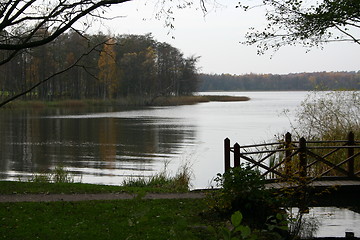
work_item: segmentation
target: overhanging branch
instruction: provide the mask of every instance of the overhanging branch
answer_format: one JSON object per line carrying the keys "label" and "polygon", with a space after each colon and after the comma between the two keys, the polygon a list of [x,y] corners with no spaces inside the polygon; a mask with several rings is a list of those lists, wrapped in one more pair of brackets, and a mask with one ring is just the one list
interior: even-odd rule
{"label": "overhanging branch", "polygon": [[104,41],[102,41],[102,42],[95,45],[85,53],[84,53],[73,63],[67,67],[61,70],[42,80],[33,85],[24,91],[21,92],[7,99],[0,103],[0,108],[14,100],[29,93],[41,85],[54,78],[55,77],[64,73],[75,67],[83,67],[81,68],[85,67],[77,64],[86,56],[87,56],[98,47],[106,43],[108,40]]}

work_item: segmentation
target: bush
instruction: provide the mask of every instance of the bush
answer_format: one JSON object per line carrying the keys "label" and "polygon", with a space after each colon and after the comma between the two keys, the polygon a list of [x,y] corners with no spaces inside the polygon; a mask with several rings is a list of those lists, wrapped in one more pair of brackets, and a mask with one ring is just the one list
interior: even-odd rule
{"label": "bush", "polygon": [[358,117],[360,114],[360,92],[356,91],[341,91],[319,92],[314,91],[310,93],[295,112],[295,122],[291,123],[292,127],[292,131],[297,133],[300,137],[304,137],[308,140],[312,139],[316,140],[320,139],[325,140],[346,139],[348,132],[353,131],[356,137],[360,135],[360,120]]}
{"label": "bush", "polygon": [[[360,138],[360,120],[358,116],[360,115],[360,92],[356,91],[339,91],[317,92],[315,91],[310,93],[295,112],[295,120],[291,124],[292,128],[291,132],[295,134],[297,138],[304,137],[308,141],[324,141],[347,140],[350,131],[354,133],[355,139]],[[347,158],[347,151],[344,149],[336,152],[326,158],[334,164],[338,164]],[[323,164],[317,164],[312,167],[312,172],[314,176],[322,173],[328,169],[328,166]],[[319,155],[323,156],[329,153],[330,149],[316,149],[312,150]],[[338,143],[333,142],[329,143],[322,143],[321,146],[340,146],[344,143]],[[332,171],[327,174],[331,176],[339,175],[339,171]],[[355,163],[355,169],[360,169],[360,164],[359,163]],[[355,153],[359,152],[355,149]]]}
{"label": "bush", "polygon": [[278,210],[275,203],[275,198],[271,198],[270,193],[265,190],[265,180],[259,171],[253,169],[248,165],[242,164],[240,167],[232,168],[223,174],[218,174],[215,181],[220,189],[216,193],[209,197],[209,204],[210,208],[225,215],[228,215],[236,211],[241,211],[246,219],[248,219],[250,225],[255,226],[263,227],[268,216],[276,214]]}
{"label": "bush", "polygon": [[246,165],[242,164],[240,167],[232,168],[228,171],[223,174],[218,174],[216,179],[217,185],[222,187],[224,192],[232,199],[240,198],[247,199],[252,201],[263,197],[264,191],[264,187],[265,179],[261,175],[259,171],[251,169],[250,165]]}

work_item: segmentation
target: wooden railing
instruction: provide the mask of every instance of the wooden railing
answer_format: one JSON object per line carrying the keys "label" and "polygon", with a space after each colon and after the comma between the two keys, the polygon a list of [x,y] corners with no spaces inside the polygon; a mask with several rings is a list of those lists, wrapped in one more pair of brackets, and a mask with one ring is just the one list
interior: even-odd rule
{"label": "wooden railing", "polygon": [[[290,133],[285,134],[284,140],[277,142],[251,145],[241,146],[236,142],[232,147],[230,144],[230,139],[226,138],[224,142],[225,171],[227,171],[232,167],[240,166],[243,161],[251,164],[251,168],[258,168],[267,179],[286,180],[290,178],[305,178],[309,181],[313,181],[317,179],[330,176],[335,177],[360,178],[360,162],[357,158],[360,154],[360,149],[359,142],[355,140],[354,134],[350,132],[346,140],[324,141],[307,141],[303,137],[296,141],[292,141],[292,137]],[[233,164],[231,164],[231,153],[233,153]]]}

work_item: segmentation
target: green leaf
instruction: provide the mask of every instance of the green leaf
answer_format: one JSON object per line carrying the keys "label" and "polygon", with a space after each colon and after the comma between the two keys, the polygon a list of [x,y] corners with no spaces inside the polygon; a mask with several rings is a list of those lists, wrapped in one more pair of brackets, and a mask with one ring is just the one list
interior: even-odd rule
{"label": "green leaf", "polygon": [[231,221],[234,227],[236,227],[240,225],[242,221],[243,217],[243,216],[240,211],[236,211],[231,217]]}
{"label": "green leaf", "polygon": [[269,224],[270,225],[266,225],[268,226],[268,230],[271,231],[273,231],[275,227],[275,225]]}
{"label": "green leaf", "polygon": [[282,230],[286,230],[284,231],[289,230],[289,227],[287,225],[283,225],[285,226],[278,226],[277,228]]}
{"label": "green leaf", "polygon": [[211,234],[215,235],[216,233],[216,229],[212,226],[208,226],[207,229]]}
{"label": "green leaf", "polygon": [[221,232],[223,236],[223,239],[226,240],[231,240],[231,233],[227,228],[223,228],[222,227]]}
{"label": "green leaf", "polygon": [[241,231],[241,235],[243,238],[247,238],[251,235],[251,231],[250,227],[246,226],[241,226],[243,227]]}
{"label": "green leaf", "polygon": [[258,236],[254,234],[253,234],[247,239],[250,240],[254,240],[258,239]]}
{"label": "green leaf", "polygon": [[276,215],[276,219],[281,220],[285,219],[284,218],[284,215],[280,213],[277,213]]}

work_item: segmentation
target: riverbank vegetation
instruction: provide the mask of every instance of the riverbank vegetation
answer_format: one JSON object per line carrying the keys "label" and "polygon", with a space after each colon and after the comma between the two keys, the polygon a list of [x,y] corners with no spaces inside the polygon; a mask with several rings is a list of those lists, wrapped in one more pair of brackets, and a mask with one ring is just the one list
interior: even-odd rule
{"label": "riverbank vegetation", "polygon": [[190,96],[171,96],[154,98],[151,103],[149,102],[144,102],[143,99],[134,97],[122,98],[115,99],[109,100],[95,99],[73,100],[44,101],[34,100],[29,100],[25,101],[19,100],[14,101],[4,106],[3,108],[45,108],[49,107],[70,108],[96,107],[113,106],[130,106],[166,106],[187,105],[215,101],[225,102],[228,101],[247,101],[251,99],[245,96],[214,96],[208,95],[200,96],[192,95]]}
{"label": "riverbank vegetation", "polygon": [[[188,167],[184,167],[173,177],[168,176],[165,171],[145,181],[141,179],[131,179],[124,181],[123,186],[109,186],[75,183],[60,177],[58,181],[38,181],[16,182],[0,181],[0,194],[70,194],[74,195],[85,193],[130,193],[138,197],[128,200],[100,200],[68,202],[34,202],[0,203],[1,225],[0,238],[7,239],[32,239],[36,238],[69,239],[111,239],[115,238],[128,239],[182,239],[256,239],[285,239],[288,228],[288,218],[274,204],[271,211],[261,211],[275,202],[270,198],[263,198],[269,194],[264,188],[264,182],[259,173],[248,168],[241,167],[222,175],[218,175],[217,181],[222,189],[207,191],[207,197],[194,199],[143,199],[146,193],[181,192],[188,192],[190,175]],[[54,176],[68,176],[63,169],[54,172]],[[255,208],[257,210],[255,215],[247,211]],[[175,185],[183,185],[182,189],[176,188]],[[258,208],[261,202],[262,208]]]}
{"label": "riverbank vegetation", "polygon": [[34,173],[30,178],[24,179],[19,178],[19,181],[0,181],[0,194],[45,194],[54,194],[59,193],[63,194],[86,193],[121,193],[125,192],[130,193],[142,193],[146,192],[157,193],[181,193],[188,192],[191,186],[191,171],[188,165],[184,165],[180,167],[175,175],[171,175],[167,172],[165,163],[164,169],[158,173],[148,177],[131,177],[125,178],[120,186],[97,185],[91,184],[85,184],[81,183],[82,176],[73,174],[65,168],[61,166],[56,167],[51,171],[44,173]]}
{"label": "riverbank vegetation", "polygon": [[[294,113],[285,110],[285,114],[291,114],[295,114],[295,120],[291,124],[291,132],[298,138],[303,137],[309,141],[337,141],[342,140],[346,142],[348,140],[350,131],[353,134],[356,142],[360,137],[360,122],[358,117],[360,114],[360,93],[357,91],[341,91],[321,92],[315,91],[309,93],[307,97],[295,111]],[[348,152],[343,150],[336,152],[326,159],[330,159],[332,163],[337,164],[348,158]],[[321,156],[322,156],[328,153],[329,149],[320,149],[316,152]],[[360,162],[355,160],[355,170],[360,168]],[[343,143],[329,142],[330,146],[345,144]],[[354,148],[354,153],[356,154],[360,151]]]}
{"label": "riverbank vegetation", "polygon": [[133,193],[135,194],[140,193],[142,194],[146,192],[153,193],[165,193],[184,192],[188,191],[187,185],[183,185],[180,190],[180,187],[176,189],[163,187],[160,183],[156,185],[138,186],[133,185],[131,186],[124,185],[124,186],[99,185],[93,184],[89,184],[77,182],[71,183],[62,183],[42,182],[20,181],[0,181],[0,194],[85,194],[108,193]]}
{"label": "riverbank vegetation", "polygon": [[[208,208],[209,199],[156,199],[148,200],[142,199],[146,192],[153,192],[153,187],[128,187],[108,186],[74,183],[64,183],[0,182],[1,194],[24,194],[37,193],[41,194],[62,193],[117,193],[121,192],[134,193],[138,196],[130,200],[100,200],[72,202],[63,201],[59,202],[24,202],[10,203],[4,202],[0,203],[1,226],[0,233],[0,239],[32,239],[36,238],[67,239],[187,239],[225,239],[227,232],[231,232],[232,237],[238,236],[238,239],[244,239],[232,229],[239,223],[237,214],[232,217],[228,214],[226,215]],[[272,228],[260,229],[253,226],[247,217],[241,220],[241,226],[246,226],[246,237],[258,236],[258,239],[265,239],[269,236],[277,236],[271,239],[282,239]],[[282,227],[278,223],[268,222],[272,226]]]}
{"label": "riverbank vegetation", "polygon": [[[293,151],[297,150],[299,146],[300,138],[304,138],[311,152],[316,153],[318,156],[311,154],[306,154],[315,161],[308,165],[309,170],[315,176],[314,164],[319,161],[326,159],[325,165],[329,166],[337,170],[335,172],[346,176],[346,170],[342,171],[340,168],[346,168],[345,166],[353,155],[355,159],[355,174],[360,168],[360,162],[356,160],[360,149],[353,145],[358,145],[360,134],[360,122],[358,117],[360,114],[360,91],[347,91],[310,91],[305,98],[295,110],[284,109],[283,113],[289,120],[290,127],[283,132],[277,133],[275,139],[267,140],[274,142],[271,144],[261,144],[254,146],[244,146],[242,151],[259,152],[259,160],[266,155],[261,151],[272,151],[276,152],[279,148],[273,147],[270,145],[287,145],[287,141],[291,141],[296,144],[291,144],[289,149],[292,158],[298,156],[293,154]],[[269,157],[269,163],[270,167],[276,166],[283,171],[287,170],[285,166],[281,169],[277,163],[284,162],[284,153],[278,152],[278,155],[274,154]],[[298,168],[295,165],[290,168]],[[353,150],[355,152],[350,154]]]}
{"label": "riverbank vegetation", "polygon": [[[291,124],[291,130],[299,136],[309,139],[320,140],[320,139],[327,140],[331,140],[346,139],[349,132],[351,131],[358,137],[360,137],[360,121],[358,117],[360,114],[360,92],[356,91],[338,91],[324,92],[314,91],[309,93],[305,99],[295,111],[295,120]],[[285,114],[289,113],[286,109]]]}

